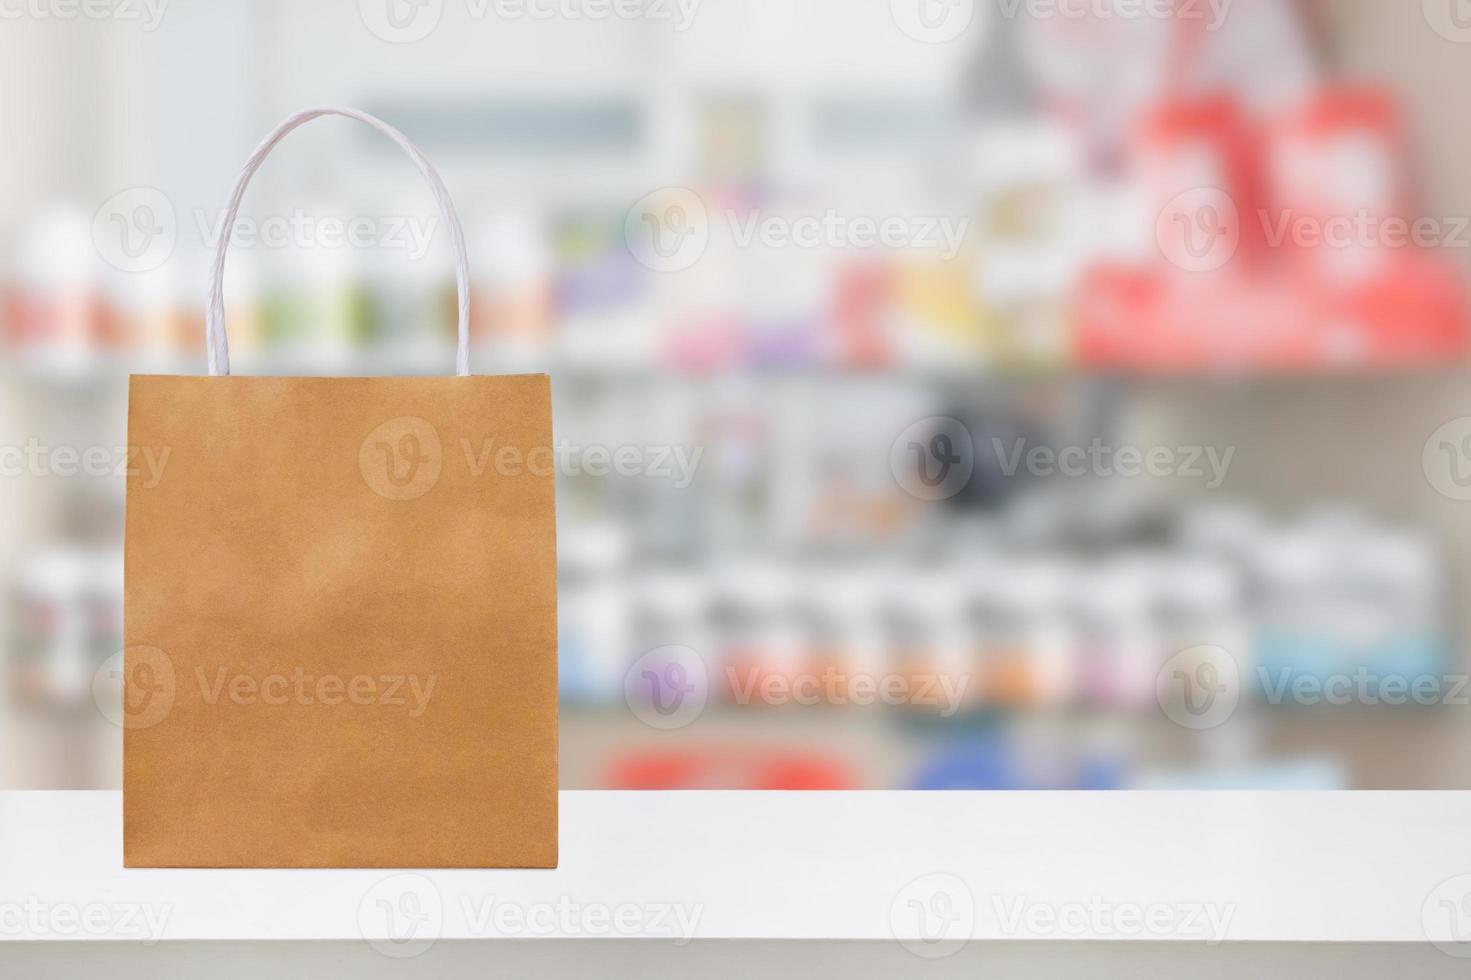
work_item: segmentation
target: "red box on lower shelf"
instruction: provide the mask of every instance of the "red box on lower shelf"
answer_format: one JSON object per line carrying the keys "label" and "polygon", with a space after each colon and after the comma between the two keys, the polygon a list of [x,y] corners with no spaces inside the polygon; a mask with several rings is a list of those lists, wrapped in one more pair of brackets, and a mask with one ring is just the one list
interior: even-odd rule
{"label": "red box on lower shelf", "polygon": [[1207,273],[1111,266],[1097,267],[1082,283],[1076,311],[1076,356],[1084,367],[1155,371],[1182,370],[1318,370],[1443,365],[1460,359],[1468,351],[1465,294],[1458,274],[1447,261],[1431,253],[1403,251],[1381,262],[1367,274],[1333,277],[1315,273],[1308,265],[1224,267]]}

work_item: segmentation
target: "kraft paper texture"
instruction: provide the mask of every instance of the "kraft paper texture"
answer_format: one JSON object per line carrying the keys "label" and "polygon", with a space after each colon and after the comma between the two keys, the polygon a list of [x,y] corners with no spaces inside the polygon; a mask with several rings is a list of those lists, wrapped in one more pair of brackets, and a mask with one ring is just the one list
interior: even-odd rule
{"label": "kraft paper texture", "polygon": [[295,378],[134,376],[130,384],[129,445],[166,454],[161,475],[139,466],[127,479],[124,679],[124,864],[130,867],[555,867],[557,860],[557,716],[554,482],[549,378],[539,376],[425,378]]}

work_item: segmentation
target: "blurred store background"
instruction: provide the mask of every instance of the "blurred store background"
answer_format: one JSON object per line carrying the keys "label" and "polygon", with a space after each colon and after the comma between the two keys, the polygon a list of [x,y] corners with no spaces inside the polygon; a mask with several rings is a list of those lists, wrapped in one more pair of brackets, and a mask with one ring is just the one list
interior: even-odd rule
{"label": "blurred store background", "polygon": [[[563,787],[894,788],[1468,788],[1471,634],[1455,599],[1471,586],[1471,373],[1466,372],[1471,146],[1457,98],[1471,83],[1471,9],[1460,0],[426,0],[230,0],[85,4],[0,4],[0,682],[0,788],[117,787],[122,736],[93,698],[121,641],[122,467],[153,464],[124,450],[128,373],[201,373],[205,267],[231,181],[258,138],[293,109],[324,102],[360,106],[401,127],[434,159],[460,208],[472,260],[476,370],[551,372],[557,406]],[[227,268],[227,314],[237,374],[450,373],[454,285],[446,235],[414,168],[376,132],[327,119],[289,136],[251,185]]]}

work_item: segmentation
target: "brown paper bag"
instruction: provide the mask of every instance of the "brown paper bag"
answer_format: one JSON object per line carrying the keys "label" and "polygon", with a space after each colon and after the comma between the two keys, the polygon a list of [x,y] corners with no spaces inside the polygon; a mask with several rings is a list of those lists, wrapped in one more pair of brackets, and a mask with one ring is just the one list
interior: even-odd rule
{"label": "brown paper bag", "polygon": [[[129,867],[555,867],[557,860],[557,741],[554,487],[548,378],[468,376],[468,289],[460,230],[437,174],[399,133],[353,110],[315,110],[290,118],[255,152],[232,196],[216,258],[207,322],[211,377],[134,376],[130,384],[129,445],[158,451],[163,473],[130,476],[127,491],[124,687],[124,858]],[[440,198],[459,261],[461,313],[458,378],[229,378],[218,278],[239,199],[255,165],[286,132],[326,111],[379,125],[411,153]]]}

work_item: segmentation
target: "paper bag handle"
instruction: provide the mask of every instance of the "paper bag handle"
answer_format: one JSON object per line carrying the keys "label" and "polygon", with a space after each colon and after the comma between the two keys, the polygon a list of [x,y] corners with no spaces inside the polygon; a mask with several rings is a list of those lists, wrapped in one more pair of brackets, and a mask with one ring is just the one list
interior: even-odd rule
{"label": "paper bag handle", "polygon": [[254,150],[238,177],[229,199],[215,249],[206,312],[206,341],[209,376],[230,375],[228,346],[223,309],[223,276],[226,253],[243,196],[250,179],[273,148],[290,132],[310,120],[327,115],[339,115],[367,123],[386,135],[408,154],[428,183],[451,235],[457,283],[458,303],[458,339],[455,372],[460,376],[469,376],[469,282],[468,263],[462,229],[449,195],[439,175],[417,147],[400,131],[370,114],[348,107],[324,106],[300,111],[286,118]]}

